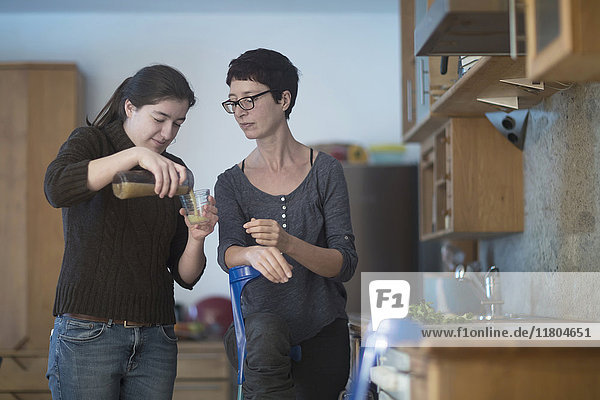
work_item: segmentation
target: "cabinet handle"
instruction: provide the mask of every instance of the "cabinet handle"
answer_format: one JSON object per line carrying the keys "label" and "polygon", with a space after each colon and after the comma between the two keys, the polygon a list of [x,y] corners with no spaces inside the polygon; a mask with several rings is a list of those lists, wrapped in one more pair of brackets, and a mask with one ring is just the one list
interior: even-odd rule
{"label": "cabinet handle", "polygon": [[509,37],[510,55],[511,59],[516,60],[517,58],[517,30],[516,23],[517,16],[516,5],[516,0],[508,0],[509,10]]}
{"label": "cabinet handle", "polygon": [[192,391],[216,391],[220,390],[223,386],[216,384],[212,384],[208,383],[204,384],[200,383],[194,383],[183,385],[177,382],[176,383],[174,389],[175,392]]}
{"label": "cabinet handle", "polygon": [[183,353],[185,354],[180,353],[180,356],[179,354],[181,360],[195,360],[202,359],[200,360],[211,359],[211,360],[223,358],[225,357],[221,354],[215,353]]}
{"label": "cabinet handle", "polygon": [[430,92],[425,90],[425,74],[428,74],[428,71],[425,71],[425,60],[422,58],[419,59],[420,65],[420,81],[421,85],[420,96],[420,103],[421,105],[425,104],[425,95],[429,93]]}
{"label": "cabinet handle", "polygon": [[412,81],[410,79],[406,81],[406,89],[407,95],[406,101],[407,117],[407,121],[412,123],[413,119],[413,109],[412,98],[413,94]]}
{"label": "cabinet handle", "polygon": [[451,213],[449,209],[445,212],[444,220],[445,230],[450,229],[451,215],[450,215]]}

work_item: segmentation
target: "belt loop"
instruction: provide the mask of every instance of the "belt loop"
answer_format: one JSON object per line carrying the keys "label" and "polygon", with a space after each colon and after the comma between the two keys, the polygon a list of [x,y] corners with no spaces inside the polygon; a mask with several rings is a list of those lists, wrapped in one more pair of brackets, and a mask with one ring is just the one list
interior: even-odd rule
{"label": "belt loop", "polygon": [[109,319],[107,323],[107,325],[109,328],[112,327],[113,324],[113,320],[111,319]]}

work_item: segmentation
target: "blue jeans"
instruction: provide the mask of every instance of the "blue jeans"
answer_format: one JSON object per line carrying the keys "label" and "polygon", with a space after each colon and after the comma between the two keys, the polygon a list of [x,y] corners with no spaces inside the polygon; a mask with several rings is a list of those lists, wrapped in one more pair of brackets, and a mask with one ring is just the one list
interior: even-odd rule
{"label": "blue jeans", "polygon": [[53,399],[69,400],[74,399],[98,400],[123,399],[165,400],[172,398],[177,362],[177,340],[173,325],[160,325],[149,327],[126,328],[122,325],[81,320],[65,316],[57,316],[55,322],[50,344],[47,376]]}

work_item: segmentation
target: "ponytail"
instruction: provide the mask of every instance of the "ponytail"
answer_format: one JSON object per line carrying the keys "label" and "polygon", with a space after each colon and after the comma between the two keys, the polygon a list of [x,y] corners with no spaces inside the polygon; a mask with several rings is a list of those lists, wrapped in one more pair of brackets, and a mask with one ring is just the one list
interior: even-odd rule
{"label": "ponytail", "polygon": [[87,125],[102,128],[115,121],[119,120],[124,122],[127,118],[124,107],[125,101],[129,100],[137,109],[149,104],[156,104],[161,101],[167,99],[183,100],[188,102],[188,106],[192,107],[196,101],[194,94],[183,74],[170,66],[158,64],[142,68],[135,75],[124,80],[115,91],[110,99],[91,123],[86,119]]}
{"label": "ponytail", "polygon": [[133,77],[128,77],[123,81],[115,91],[108,102],[105,105],[91,124],[86,117],[86,122],[88,126],[94,126],[99,128],[103,128],[111,122],[120,119],[124,120],[124,104],[125,100],[123,96],[126,86]]}

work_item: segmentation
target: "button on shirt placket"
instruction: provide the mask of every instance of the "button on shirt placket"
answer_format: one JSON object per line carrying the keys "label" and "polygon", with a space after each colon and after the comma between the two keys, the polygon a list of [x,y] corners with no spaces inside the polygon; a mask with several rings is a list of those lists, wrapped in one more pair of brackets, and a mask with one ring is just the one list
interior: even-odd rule
{"label": "button on shirt placket", "polygon": [[282,212],[281,216],[282,220],[282,227],[287,230],[287,213],[286,215],[287,210],[286,197],[284,196],[283,195],[280,199],[282,203],[282,208],[281,206]]}

